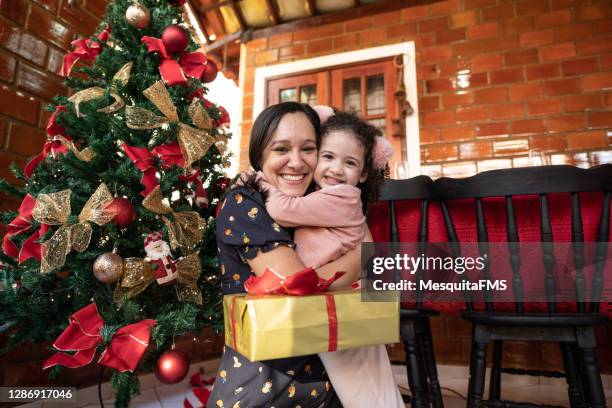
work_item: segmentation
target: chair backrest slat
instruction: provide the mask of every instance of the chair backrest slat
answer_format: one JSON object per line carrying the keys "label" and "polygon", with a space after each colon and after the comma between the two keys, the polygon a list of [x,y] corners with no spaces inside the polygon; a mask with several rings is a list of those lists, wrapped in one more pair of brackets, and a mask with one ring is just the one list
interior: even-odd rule
{"label": "chair backrest slat", "polygon": [[576,271],[574,280],[575,284],[577,304],[577,309],[579,313],[584,313],[586,310],[585,298],[586,300],[586,284],[584,274],[585,257],[584,252],[584,236],[580,204],[580,195],[576,192],[572,192],[572,245],[574,266]]}
{"label": "chair backrest slat", "polygon": [[[426,256],[427,244],[429,242],[428,225],[428,216],[429,200],[424,199],[421,204],[421,210],[419,228],[418,241],[418,255],[424,257]],[[423,299],[423,292],[419,290],[416,293],[416,303],[418,308],[422,307]],[[421,282],[424,277],[423,269],[419,267],[416,271],[417,282]]]}
{"label": "chair backrest slat", "polygon": [[[484,279],[488,281],[491,279],[490,270],[489,241],[487,226],[484,213],[483,203],[481,198],[475,198],[476,210],[476,228],[479,252],[483,260],[484,267],[482,271]],[[486,312],[491,312],[493,311],[491,292],[487,287],[484,291],[485,305]]]}
{"label": "chair backrest slat", "polygon": [[509,260],[513,273],[512,285],[514,298],[515,298],[516,312],[523,313],[523,282],[520,271],[521,267],[521,262],[519,246],[519,236],[517,227],[513,201],[511,196],[505,196],[507,223],[507,237],[509,253]]}
{"label": "chair backrest slat", "polygon": [[603,197],[602,208],[598,230],[596,246],[595,261],[595,272],[593,278],[591,311],[596,313],[599,312],[600,308],[601,293],[603,288],[603,274],[610,238],[610,203],[612,196],[612,192],[606,192]]}
{"label": "chair backrest slat", "polygon": [[556,311],[556,288],[554,272],[553,238],[552,229],[549,213],[547,194],[540,194],[540,213],[541,235],[541,242],[543,254],[543,261],[545,269],[545,275],[544,279],[548,310],[551,314]]}

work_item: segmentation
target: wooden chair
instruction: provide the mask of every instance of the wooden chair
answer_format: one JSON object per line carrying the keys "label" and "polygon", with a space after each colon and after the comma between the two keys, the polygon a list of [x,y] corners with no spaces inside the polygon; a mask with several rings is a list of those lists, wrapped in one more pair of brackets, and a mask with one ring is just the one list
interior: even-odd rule
{"label": "wooden chair", "polygon": [[[407,180],[387,180],[378,202],[370,207],[368,219],[375,241],[399,244],[399,242],[419,242],[419,251],[425,251],[424,245],[428,240],[428,210],[431,198],[431,190],[432,180],[424,175]],[[423,308],[422,302],[417,301],[415,307],[407,308],[403,305],[400,311],[400,332],[405,348],[405,361],[411,397],[410,401],[413,408],[429,407],[442,408],[443,404],[433,348],[433,343],[429,319],[440,314],[435,311]],[[400,212],[410,217],[415,223],[410,222],[410,231],[406,231],[399,226]],[[400,276],[395,276],[395,281],[399,280]]]}
{"label": "wooden chair", "polygon": [[[462,317],[472,323],[473,330],[467,407],[497,406],[501,407],[532,406],[507,402],[501,399],[501,372],[509,372],[500,366],[504,341],[548,341],[560,344],[571,407],[606,407],[605,397],[596,360],[594,326],[607,323],[607,317],[600,312],[604,273],[606,254],[610,239],[610,204],[612,188],[612,165],[603,165],[587,170],[566,166],[553,166],[489,171],[464,179],[439,178],[432,186],[432,196],[440,200],[450,244],[477,240],[481,255],[489,254],[489,242],[507,241],[512,277],[512,289],[515,302],[510,311],[498,311],[494,302],[484,302],[484,310],[476,310],[474,303],[468,301]],[[540,310],[527,310],[523,301],[523,284],[530,267],[522,265],[518,243],[535,230],[535,236],[531,239],[542,243],[544,274],[543,279],[547,301]],[[575,272],[574,282],[576,299],[584,299],[590,287],[593,302],[589,303],[578,301],[572,305],[574,310],[559,310],[557,302],[554,249],[552,244],[561,241],[571,242]],[[585,265],[584,242],[595,242],[595,271],[589,283],[582,272]],[[489,400],[483,401],[486,368],[487,344],[493,341],[493,364],[490,377]],[[495,265],[491,259],[483,271],[483,277],[488,278]],[[517,223],[518,204],[522,204],[523,216]],[[512,370],[512,374],[530,374],[529,370]],[[560,218],[565,228],[556,225]],[[489,223],[495,223],[497,228],[491,229]],[[524,216],[526,210],[531,216]]]}

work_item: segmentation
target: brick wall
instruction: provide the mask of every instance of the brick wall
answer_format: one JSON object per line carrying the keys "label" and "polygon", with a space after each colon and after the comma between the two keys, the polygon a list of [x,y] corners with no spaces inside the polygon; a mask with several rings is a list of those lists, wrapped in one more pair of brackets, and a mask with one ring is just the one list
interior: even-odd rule
{"label": "brick wall", "polygon": [[[252,124],[255,68],[340,52],[408,41],[415,41],[422,169],[427,175],[459,177],[490,169],[528,165],[528,149],[543,149],[555,164],[564,163],[586,166],[612,161],[612,111],[612,5],[609,1],[564,0],[449,0],[257,39],[243,46],[241,78],[243,91],[243,114],[240,167],[248,166],[248,137]],[[471,328],[457,316],[445,316],[432,321],[436,353],[440,362],[468,364]],[[562,362],[556,344],[542,344],[539,348],[525,343],[513,343],[504,348],[504,362],[510,366],[559,368]],[[612,326],[597,332],[600,347],[599,363],[604,371],[612,372]],[[469,71],[469,87],[457,89],[458,72]],[[401,346],[395,346],[391,354],[396,361],[404,358]]]}

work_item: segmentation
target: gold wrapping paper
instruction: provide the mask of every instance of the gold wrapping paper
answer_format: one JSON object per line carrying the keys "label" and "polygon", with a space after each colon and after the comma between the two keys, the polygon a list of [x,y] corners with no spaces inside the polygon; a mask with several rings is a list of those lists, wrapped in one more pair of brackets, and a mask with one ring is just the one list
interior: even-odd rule
{"label": "gold wrapping paper", "polygon": [[143,91],[144,95],[155,105],[164,116],[160,116],[146,109],[134,106],[126,106],[126,125],[132,129],[154,129],[172,123],[178,123],[178,134],[177,138],[187,167],[204,156],[210,148],[217,140],[209,134],[212,125],[212,121],[200,101],[194,100],[187,110],[195,127],[180,122],[176,108],[162,80],[160,80]]}
{"label": "gold wrapping paper", "polygon": [[31,216],[37,221],[41,223],[60,226],[50,239],[41,244],[41,273],[47,273],[64,265],[67,254],[73,249],[79,252],[85,251],[90,243],[92,232],[91,222],[101,226],[113,220],[113,214],[105,208],[114,198],[104,183],[102,183],[88,200],[78,216],[78,224],[68,225],[68,220],[71,213],[70,190],[63,190],[59,192],[46,194],[39,194]]}
{"label": "gold wrapping paper", "polygon": [[[329,321],[327,307],[326,294],[333,294],[337,319],[337,350],[342,350],[380,344],[395,343],[399,341],[399,302],[362,302],[360,291],[348,291],[297,297],[289,296],[269,296],[229,295],[224,297],[225,344],[243,355],[252,361],[258,361],[320,353],[329,351]],[[234,304],[232,320],[232,302]]]}

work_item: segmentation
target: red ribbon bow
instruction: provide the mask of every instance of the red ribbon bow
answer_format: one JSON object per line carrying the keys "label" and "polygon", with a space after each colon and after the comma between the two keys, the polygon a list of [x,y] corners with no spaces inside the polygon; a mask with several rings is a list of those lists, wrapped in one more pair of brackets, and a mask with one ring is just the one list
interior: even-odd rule
{"label": "red ribbon bow", "polygon": [[184,166],[184,159],[177,142],[161,145],[156,147],[151,151],[145,148],[130,146],[125,143],[123,145],[123,149],[132,162],[143,172],[141,183],[145,186],[145,190],[140,194],[146,197],[158,184],[157,179],[155,174],[157,170],[154,165],[154,156],[160,157],[162,162],[162,166],[166,169],[173,165]]}
{"label": "red ribbon bow", "polygon": [[187,182],[191,184],[190,188],[191,187],[194,192],[194,200],[197,205],[202,208],[207,208],[209,203],[206,190],[205,190],[199,169],[193,168],[190,175],[188,176],[183,175],[179,176],[179,180]]}
{"label": "red ribbon bow", "polygon": [[[92,361],[98,345],[102,339],[99,331],[104,326],[104,322],[98,313],[97,306],[93,303],[70,315],[70,324],[60,335],[53,344],[55,348],[61,351],[75,351],[76,354],[56,353],[44,362],[43,369],[58,365],[74,368],[85,366]],[[100,364],[113,368],[121,372],[128,371],[133,372],[145,351],[148,345],[151,327],[155,325],[157,321],[150,319],[146,319],[119,329],[113,336],[110,345],[103,353],[99,360]]]}
{"label": "red ribbon bow", "polygon": [[320,278],[312,267],[307,268],[289,276],[283,276],[266,266],[264,273],[260,276],[251,276],[245,281],[244,286],[247,292],[251,294],[267,294],[284,295],[303,296],[322,292],[328,289],[333,282],[345,274],[345,272],[336,272],[331,278],[327,279]]}
{"label": "red ribbon bow", "polygon": [[102,50],[103,45],[100,43],[108,40],[110,33],[110,26],[107,25],[105,29],[97,36],[98,41],[90,39],[78,39],[70,43],[75,47],[74,51],[70,52],[64,56],[62,67],[60,72],[62,76],[67,77],[70,73],[73,67],[80,58],[87,61],[91,61],[95,60]]}
{"label": "red ribbon bow", "polygon": [[41,259],[41,246],[37,241],[48,232],[49,225],[41,224],[40,229],[34,232],[23,244],[21,249],[18,249],[16,245],[12,242],[10,238],[28,232],[32,226],[32,211],[35,205],[36,201],[29,193],[23,200],[19,208],[17,216],[7,225],[7,232],[3,238],[2,249],[5,254],[18,260],[19,264],[23,263],[28,259],[33,257],[40,261]]}
{"label": "red ribbon bow", "polygon": [[162,57],[162,61],[159,67],[160,74],[165,83],[169,86],[180,85],[187,85],[187,80],[185,75],[196,78],[200,78],[206,68],[206,63],[208,59],[203,53],[197,52],[182,52],[179,57],[178,61],[173,58],[174,55],[169,53],[166,48],[161,39],[148,36],[143,36],[140,41],[146,44],[148,52],[158,52]]}
{"label": "red ribbon bow", "polygon": [[218,105],[218,106],[213,103],[204,97],[204,88],[199,88],[190,96],[190,100],[197,98],[201,100],[203,105],[206,109],[213,107],[217,108],[220,112],[220,116],[216,119],[214,119],[214,126],[219,127],[223,125],[230,126],[230,119],[229,114],[226,109],[222,106]]}
{"label": "red ribbon bow", "polygon": [[59,113],[67,110],[65,106],[59,104],[49,119],[46,130],[47,130],[47,140],[44,145],[41,153],[30,160],[25,167],[24,172],[27,177],[31,177],[34,171],[42,161],[46,158],[49,153],[52,153],[55,158],[60,154],[65,154],[67,150],[66,146],[54,137],[62,135],[67,141],[72,141],[70,136],[63,135],[65,131],[64,127],[56,123],[56,120]]}

